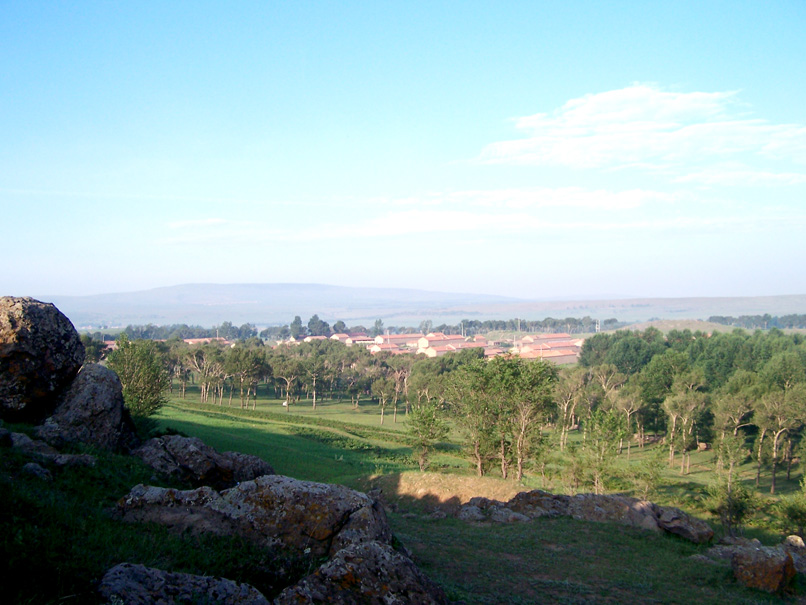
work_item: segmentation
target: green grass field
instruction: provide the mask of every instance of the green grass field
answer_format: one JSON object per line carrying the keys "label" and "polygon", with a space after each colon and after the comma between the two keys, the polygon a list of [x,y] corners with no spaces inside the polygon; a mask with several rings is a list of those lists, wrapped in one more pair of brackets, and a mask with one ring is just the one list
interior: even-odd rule
{"label": "green grass field", "polygon": [[[259,399],[255,410],[242,410],[236,400],[231,407],[198,403],[198,393],[181,400],[176,393],[156,418],[159,427],[199,437],[220,451],[233,450],[262,456],[281,474],[307,480],[334,482],[365,490],[381,477],[385,491],[408,483],[416,488],[397,500],[388,515],[393,532],[427,574],[442,585],[452,599],[466,604],[523,603],[750,603],[780,602],[780,598],[738,587],[728,568],[697,563],[689,558],[705,549],[674,537],[608,524],[599,524],[561,518],[506,525],[468,524],[453,518],[436,518],[430,514],[436,498],[416,492],[420,476],[441,487],[443,494],[479,495],[474,488],[491,495],[542,487],[544,478],[532,471],[521,486],[492,476],[478,480],[461,454],[455,433],[439,447],[431,473],[422,476],[417,469],[402,413],[395,424],[389,414],[382,426],[377,405],[367,401],[355,412],[349,402],[321,401],[315,412],[302,402],[286,412],[278,400]],[[96,468],[54,469],[54,481],[47,484],[21,471],[27,459],[8,448],[0,448],[0,531],[4,535],[1,579],[7,603],[98,603],[93,587],[105,570],[123,560],[183,572],[218,575],[253,584],[271,598],[289,582],[290,576],[277,577],[276,569],[284,564],[241,540],[173,534],[161,527],[125,525],[114,521],[107,511],[138,482],[154,482],[153,472],[134,458],[100,454]],[[681,476],[677,469],[665,469],[656,499],[702,515],[699,498],[714,475],[711,451],[694,454],[690,474]],[[768,516],[759,513],[757,525],[745,531],[769,545],[781,541]],[[546,488],[564,492],[563,479],[548,472]],[[631,451],[631,465],[652,454],[655,447]],[[800,473],[780,485],[787,490],[796,489]],[[740,470],[751,483],[756,469],[749,464]],[[31,430],[23,425],[12,430]]]}
{"label": "green grass field", "polygon": [[[389,514],[393,530],[426,572],[445,587],[452,599],[467,603],[626,603],[741,603],[776,602],[778,598],[741,588],[733,582],[729,568],[703,565],[688,558],[704,549],[676,538],[613,525],[588,523],[569,519],[541,519],[522,525],[471,525],[452,518],[430,518],[428,509],[412,504]],[[303,479],[343,483],[357,488],[366,487],[368,476],[417,471],[410,445],[405,440],[405,416],[394,426],[388,418],[382,427],[377,406],[368,402],[355,412],[348,403],[320,402],[315,411],[299,405],[284,413],[279,402],[259,401],[255,411],[216,405],[200,405],[189,398],[183,402],[176,399],[159,414],[160,425],[200,437],[218,449],[235,449],[265,457],[280,473]],[[699,500],[714,475],[711,451],[693,454],[690,474],[680,476],[679,469],[665,469],[656,500],[666,504],[675,504],[704,517]],[[437,471],[466,477],[472,474],[456,443],[445,443],[436,463]],[[770,529],[770,518],[759,516],[760,525],[745,532],[771,545],[781,540],[781,535]],[[629,463],[636,464],[662,445],[632,450]],[[542,479],[536,474],[525,480],[522,490],[541,487]],[[748,481],[755,477],[755,467],[751,463],[739,470]],[[789,482],[779,481],[788,490],[797,488],[800,473]],[[553,491],[563,491],[560,480],[551,479]],[[626,464],[626,453],[619,462]]]}

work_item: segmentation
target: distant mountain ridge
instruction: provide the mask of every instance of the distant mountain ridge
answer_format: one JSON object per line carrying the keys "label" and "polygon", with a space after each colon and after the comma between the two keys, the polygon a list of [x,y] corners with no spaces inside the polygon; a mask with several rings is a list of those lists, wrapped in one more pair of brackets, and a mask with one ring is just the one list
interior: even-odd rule
{"label": "distant mountain ridge", "polygon": [[289,323],[297,314],[306,322],[314,313],[331,324],[340,319],[349,325],[371,325],[379,317],[388,326],[417,326],[421,320],[453,324],[463,319],[534,319],[575,317],[614,318],[629,322],[646,321],[652,319],[706,319],[713,315],[741,315],[806,313],[806,295],[747,297],[636,298],[628,299],[560,301],[556,300],[533,301],[494,295],[436,292],[416,289],[351,287],[316,284],[275,283],[271,284],[187,284],[133,292],[83,296],[62,296],[42,297],[47,302],[52,302],[79,327],[118,326],[153,323],[159,325],[182,323],[207,327],[230,321],[236,324],[251,323],[260,326]]}

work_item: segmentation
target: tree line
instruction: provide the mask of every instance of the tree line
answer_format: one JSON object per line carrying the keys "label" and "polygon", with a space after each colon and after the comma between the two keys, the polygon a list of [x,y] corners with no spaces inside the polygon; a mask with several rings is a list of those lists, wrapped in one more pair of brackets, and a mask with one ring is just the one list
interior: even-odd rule
{"label": "tree line", "polygon": [[760,329],[764,330],[773,328],[784,329],[801,329],[806,328],[806,314],[791,314],[780,316],[772,316],[768,314],[762,315],[742,315],[738,317],[728,316],[712,316],[708,318],[709,322],[751,330]]}
{"label": "tree line", "polygon": [[[380,408],[379,422],[405,414],[416,443],[418,463],[425,469],[435,443],[443,438],[449,422],[460,430],[467,457],[480,476],[493,471],[518,480],[527,472],[556,474],[571,488],[589,487],[600,493],[619,480],[618,459],[629,459],[632,449],[661,439],[666,452],[665,464],[686,475],[690,469],[692,451],[711,449],[714,468],[732,482],[737,466],[751,458],[756,466],[756,482],[768,475],[773,494],[781,468],[789,476],[796,460],[806,451],[802,437],[806,419],[806,344],[802,335],[787,335],[779,330],[711,334],[674,329],[666,335],[651,327],[643,332],[625,330],[592,336],[584,342],[578,366],[558,368],[543,361],[507,356],[484,360],[481,349],[468,349],[436,358],[369,353],[364,347],[348,347],[335,340],[319,340],[292,346],[269,347],[256,337],[225,347],[218,344],[188,345],[178,339],[148,345],[183,398],[190,383],[197,386],[201,403],[255,409],[259,391],[282,402],[286,411],[301,404],[315,407],[325,400],[349,401],[354,409],[370,402]],[[657,469],[634,467],[632,481],[648,485]],[[135,346],[144,341],[127,339],[128,347]]]}

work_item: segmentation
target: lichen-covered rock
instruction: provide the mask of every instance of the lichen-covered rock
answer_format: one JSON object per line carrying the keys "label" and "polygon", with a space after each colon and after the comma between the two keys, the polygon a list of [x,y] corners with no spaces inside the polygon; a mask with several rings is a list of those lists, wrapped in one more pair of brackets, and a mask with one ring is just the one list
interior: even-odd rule
{"label": "lichen-covered rock", "polygon": [[133,452],[148,465],[167,476],[184,481],[196,486],[210,486],[218,490],[230,488],[240,482],[252,480],[260,476],[274,473],[273,467],[259,457],[233,452],[220,453],[197,438],[192,438],[175,435],[170,435],[149,440]]}
{"label": "lichen-covered rock", "polygon": [[84,361],[85,354],[83,345],[72,323],[53,305],[30,298],[2,297],[0,301],[0,416],[13,421],[39,422],[49,415],[57,405],[59,394],[73,379]]}
{"label": "lichen-covered rock", "polygon": [[449,602],[442,589],[425,576],[410,559],[387,544],[376,542],[365,542],[348,546],[340,550],[325,564],[295,585],[284,590],[275,600],[276,605],[318,603],[328,603],[342,605],[350,605],[355,603],[385,605],[433,604],[441,605]]}
{"label": "lichen-covered rock", "polygon": [[104,599],[110,602],[115,598],[127,605],[165,605],[191,603],[215,603],[221,605],[268,605],[269,601],[254,587],[222,578],[169,572],[136,564],[122,563],[110,569],[103,577],[98,587],[98,591]]}
{"label": "lichen-covered rock", "polygon": [[342,486],[302,481],[278,475],[265,475],[219,493],[208,487],[185,491],[138,485],[118,503],[118,509],[124,520],[154,522],[178,529],[227,535],[238,535],[274,550],[304,552],[314,557],[327,556],[350,544],[371,541],[391,542],[391,533],[382,507],[366,495]]}
{"label": "lichen-covered rock", "polygon": [[115,372],[98,364],[89,364],[84,366],[63,395],[53,415],[47,419],[44,424],[36,429],[38,437],[57,447],[70,443],[83,443],[116,452],[128,452],[139,444],[135,427],[128,412],[125,408],[120,380]]}
{"label": "lichen-covered rock", "polygon": [[714,533],[712,528],[705,522],[690,516],[679,509],[672,507],[658,507],[658,513],[657,522],[659,527],[667,532],[677,535],[690,541],[699,544],[709,543],[713,538]]}
{"label": "lichen-covered rock", "polygon": [[734,575],[737,581],[748,587],[758,589],[772,593],[779,593],[785,591],[789,586],[796,574],[796,570],[791,554],[783,549],[768,547],[748,548],[741,548],[733,554],[731,563]]}

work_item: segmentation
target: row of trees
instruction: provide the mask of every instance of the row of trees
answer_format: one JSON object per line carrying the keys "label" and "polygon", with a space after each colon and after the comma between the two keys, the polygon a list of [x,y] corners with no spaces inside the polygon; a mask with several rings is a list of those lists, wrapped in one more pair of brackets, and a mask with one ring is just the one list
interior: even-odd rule
{"label": "row of trees", "polygon": [[772,316],[769,314],[761,315],[742,315],[738,317],[728,316],[711,316],[708,320],[709,322],[751,330],[776,328],[781,329],[801,329],[806,328],[806,314],[790,314],[782,316]]}

